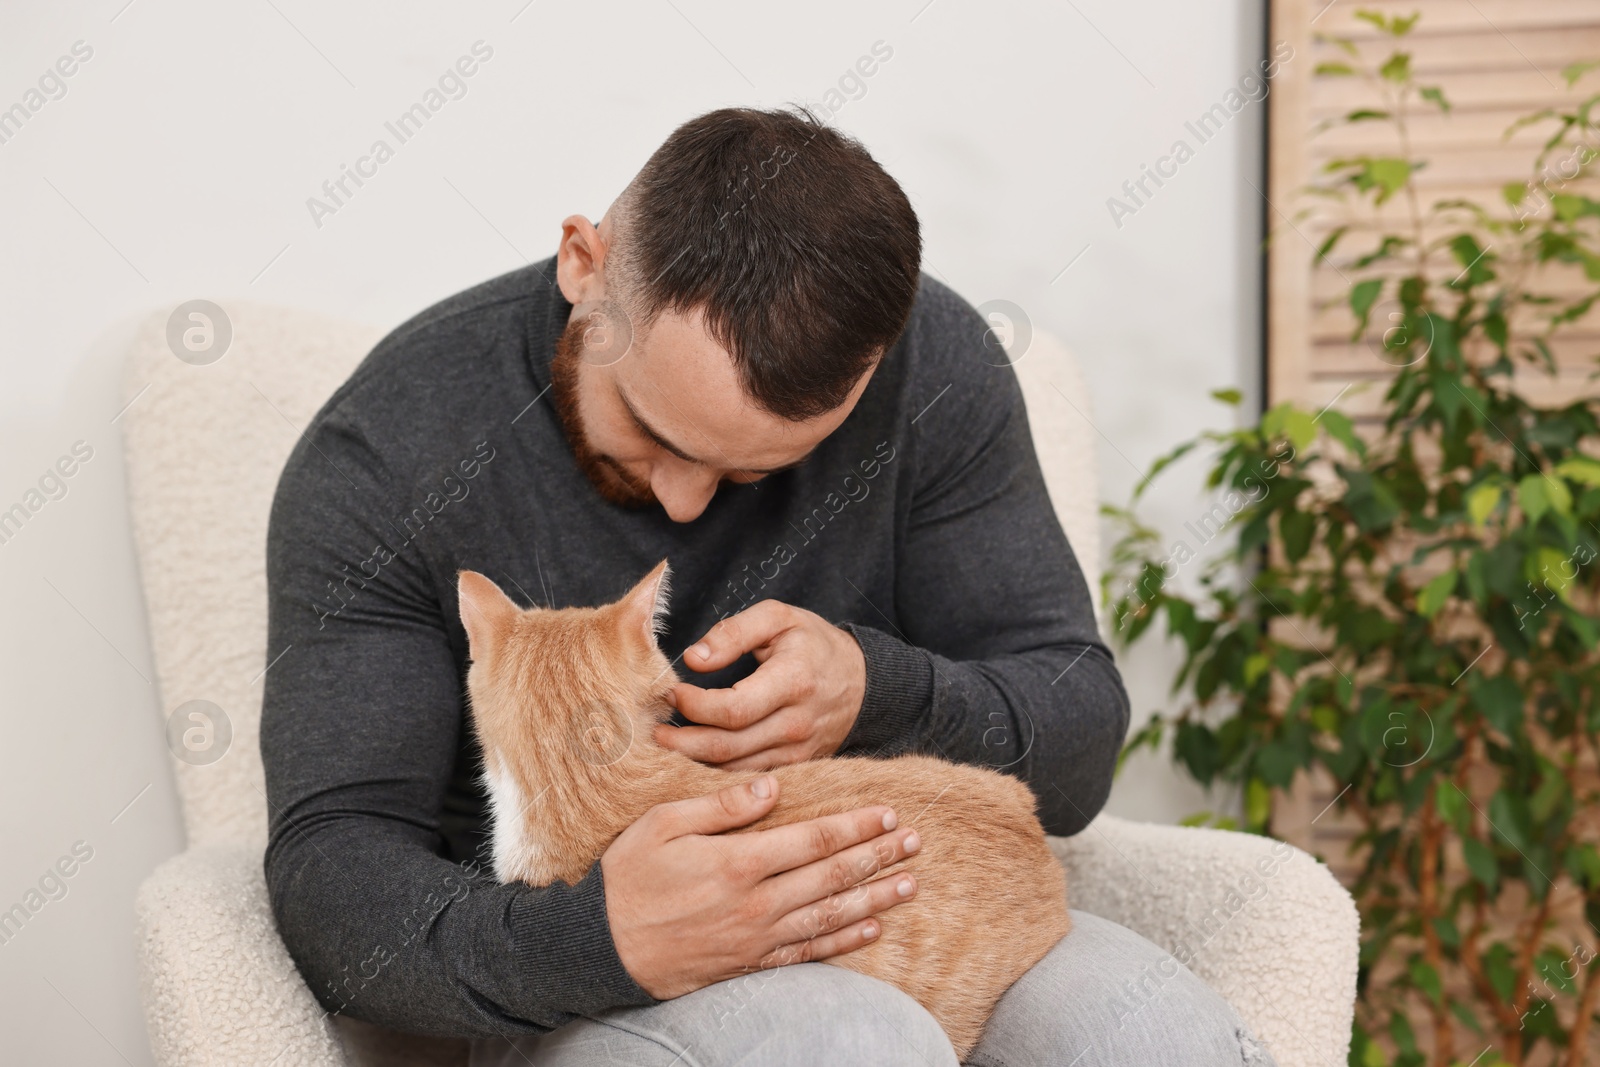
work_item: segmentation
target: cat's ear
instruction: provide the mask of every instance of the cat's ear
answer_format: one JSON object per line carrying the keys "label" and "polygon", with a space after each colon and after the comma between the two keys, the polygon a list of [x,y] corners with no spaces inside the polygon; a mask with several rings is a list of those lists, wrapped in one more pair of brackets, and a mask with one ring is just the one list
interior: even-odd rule
{"label": "cat's ear", "polygon": [[461,621],[468,635],[470,652],[476,659],[488,645],[491,636],[510,622],[521,611],[492,580],[475,571],[463,570],[458,573],[458,598]]}
{"label": "cat's ear", "polygon": [[641,635],[652,646],[663,625],[669,590],[669,570],[667,560],[662,560],[627,594],[622,603],[624,624],[629,632]]}

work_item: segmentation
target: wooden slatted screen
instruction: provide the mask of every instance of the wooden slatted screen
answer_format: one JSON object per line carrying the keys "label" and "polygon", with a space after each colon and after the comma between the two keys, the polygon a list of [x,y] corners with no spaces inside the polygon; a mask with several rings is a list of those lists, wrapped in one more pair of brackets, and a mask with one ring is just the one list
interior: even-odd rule
{"label": "wooden slatted screen", "polygon": [[[1397,46],[1409,52],[1419,82],[1439,86],[1453,107],[1446,115],[1424,104],[1408,124],[1412,158],[1428,161],[1416,178],[1423,208],[1438,200],[1461,196],[1503,211],[1502,186],[1527,180],[1537,147],[1554,127],[1532,127],[1505,141],[1501,135],[1517,118],[1541,108],[1569,104],[1595,88],[1597,74],[1569,89],[1560,73],[1569,63],[1600,58],[1600,0],[1281,0],[1270,0],[1270,39],[1292,45],[1294,57],[1280,68],[1269,95],[1267,404],[1290,400],[1316,411],[1331,402],[1369,428],[1377,421],[1387,380],[1393,372],[1376,338],[1387,308],[1375,308],[1372,340],[1349,342],[1355,322],[1345,302],[1350,287],[1337,266],[1375,246],[1377,237],[1370,206],[1351,216],[1335,203],[1309,200],[1300,194],[1330,159],[1360,154],[1402,155],[1394,127],[1384,121],[1315,130],[1319,124],[1359,108],[1383,107],[1372,85],[1360,77],[1314,77],[1315,65],[1350,58],[1317,34],[1350,37],[1375,66],[1397,43],[1353,14],[1364,7],[1390,15],[1421,14],[1419,23]],[[1342,876],[1352,870],[1342,858],[1351,828],[1325,809],[1338,793],[1340,784],[1326,779],[1306,782],[1275,804],[1274,829],[1297,844],[1324,855]],[[1519,379],[1525,396],[1538,403],[1564,402],[1596,387],[1586,379],[1600,350],[1600,312],[1554,347],[1561,374],[1554,380],[1534,370]],[[1335,226],[1352,225],[1331,264],[1313,267],[1314,250]],[[1381,218],[1386,231],[1410,233],[1410,214],[1402,197],[1385,204]],[[1439,256],[1439,273],[1448,278],[1457,270]]]}

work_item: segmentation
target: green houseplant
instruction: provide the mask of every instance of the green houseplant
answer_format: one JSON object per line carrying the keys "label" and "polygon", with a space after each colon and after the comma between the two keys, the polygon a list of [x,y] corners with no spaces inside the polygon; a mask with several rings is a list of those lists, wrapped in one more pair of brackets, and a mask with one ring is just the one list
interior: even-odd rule
{"label": "green houseplant", "polygon": [[[1333,806],[1360,829],[1352,849],[1364,944],[1351,1064],[1584,1064],[1600,1002],[1600,565],[1600,401],[1578,397],[1545,406],[1526,400],[1527,385],[1571,363],[1568,340],[1600,294],[1600,202],[1584,194],[1600,142],[1591,114],[1600,95],[1519,121],[1546,135],[1529,181],[1506,188],[1503,204],[1423,203],[1407,127],[1421,109],[1450,110],[1441,90],[1416,83],[1404,41],[1417,20],[1361,11],[1392,43],[1370,64],[1352,41],[1334,39],[1350,61],[1320,65],[1317,77],[1366,77],[1375,103],[1342,121],[1393,123],[1398,153],[1334,160],[1310,194],[1349,213],[1317,250],[1318,267],[1344,275],[1353,333],[1392,369],[1379,418],[1364,426],[1334,405],[1318,413],[1281,403],[1248,428],[1202,435],[1161,458],[1133,493],[1137,502],[1163,468],[1198,446],[1213,450],[1207,484],[1221,496],[1229,550],[1181,582],[1182,556],[1126,508],[1105,509],[1121,527],[1105,582],[1119,639],[1138,642],[1161,620],[1182,651],[1180,710],[1154,718],[1128,741],[1127,753],[1171,738],[1174,761],[1202,784],[1226,783],[1242,790],[1245,829],[1269,832],[1274,793],[1315,769],[1343,788]],[[1569,89],[1593,64],[1566,70]]]}

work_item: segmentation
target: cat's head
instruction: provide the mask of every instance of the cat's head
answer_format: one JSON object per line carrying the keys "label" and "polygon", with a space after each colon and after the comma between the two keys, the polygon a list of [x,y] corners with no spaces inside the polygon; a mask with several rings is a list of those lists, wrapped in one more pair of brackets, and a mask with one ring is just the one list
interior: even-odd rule
{"label": "cat's head", "polygon": [[678,679],[656,640],[667,604],[668,570],[665,559],[618,601],[598,608],[520,608],[488,577],[467,569],[458,573],[458,596],[461,619],[468,636],[471,661],[467,682],[473,717],[487,756],[497,752],[546,768],[576,763],[595,768],[613,767],[643,750],[656,750],[651,729],[672,714],[665,698]]}

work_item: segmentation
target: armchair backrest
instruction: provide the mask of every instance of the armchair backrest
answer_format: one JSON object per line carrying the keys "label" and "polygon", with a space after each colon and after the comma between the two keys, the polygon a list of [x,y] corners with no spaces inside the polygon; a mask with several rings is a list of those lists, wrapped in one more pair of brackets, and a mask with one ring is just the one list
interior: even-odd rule
{"label": "armchair backrest", "polygon": [[1100,591],[1100,531],[1096,436],[1087,388],[1076,358],[1063,343],[1051,335],[1035,330],[1025,350],[1013,358],[1029,417],[1031,434],[1054,509],[1086,578],[1098,618],[1103,618]]}
{"label": "armchair backrest", "polygon": [[162,718],[192,699],[210,701],[227,719],[210,724],[215,745],[230,731],[226,752],[210,763],[204,751],[173,761],[189,844],[265,843],[266,807],[258,739],[264,672],[283,650],[266,650],[265,540],[269,513],[279,474],[303,427],[382,335],[381,330],[296,310],[229,302],[232,341],[221,358],[204,366],[179,360],[168,346],[166,314],[153,316],[142,325],[128,361],[122,425],[132,526],[150,626]]}
{"label": "armchair backrest", "polygon": [[[266,648],[265,537],[276,480],[300,433],[323,403],[381,337],[383,330],[297,310],[238,302],[228,304],[233,337],[223,357],[200,366],[179,359],[168,346],[166,315],[153,316],[142,325],[127,366],[122,425],[133,531],[148,613],[163,718],[193,699],[213,703],[225,718],[210,723],[212,743],[227,750],[210,763],[204,750],[173,760],[190,845],[265,842],[266,804],[258,740],[264,675],[288,650]],[[1093,433],[1083,383],[1073,358],[1059,342],[1037,332],[1016,365],[1049,493],[1098,603],[1098,525]],[[183,720],[169,738],[207,724]]]}

